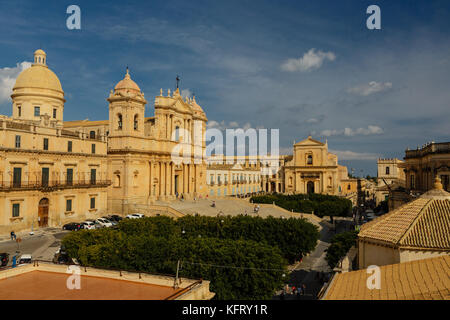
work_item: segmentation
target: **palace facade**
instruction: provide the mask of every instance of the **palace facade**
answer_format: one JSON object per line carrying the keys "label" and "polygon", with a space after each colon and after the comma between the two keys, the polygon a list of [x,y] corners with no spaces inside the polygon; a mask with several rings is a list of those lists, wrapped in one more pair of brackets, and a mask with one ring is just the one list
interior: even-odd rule
{"label": "palace facade", "polygon": [[63,127],[64,92],[57,76],[48,67],[45,51],[37,50],[34,54],[34,61],[31,67],[23,71],[16,80],[12,94],[12,117],[0,116],[0,233],[49,226],[58,226],[74,219],[94,218],[106,213],[107,205],[107,188],[110,183],[107,174],[107,146],[106,137],[100,135],[91,137],[82,132],[69,131]]}

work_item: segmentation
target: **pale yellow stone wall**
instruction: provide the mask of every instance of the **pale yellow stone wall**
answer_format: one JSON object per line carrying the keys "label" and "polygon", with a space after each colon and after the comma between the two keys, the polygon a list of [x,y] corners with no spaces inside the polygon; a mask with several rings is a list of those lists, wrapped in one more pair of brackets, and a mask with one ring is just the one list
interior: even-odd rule
{"label": "pale yellow stone wall", "polygon": [[360,240],[358,242],[358,260],[360,269],[373,265],[381,266],[404,262],[426,259],[450,253],[450,251],[440,250],[413,250],[405,248],[395,248],[393,245],[371,243]]}
{"label": "pale yellow stone wall", "polygon": [[[80,221],[84,219],[98,217],[106,213],[107,189],[109,184],[107,173],[106,143],[100,139],[88,139],[84,137],[63,135],[61,129],[33,125],[3,117],[0,121],[0,205],[2,209],[0,217],[0,232],[5,233],[33,228],[38,230],[38,212],[39,202],[45,198],[49,200],[48,217],[48,226],[58,227],[69,221]],[[21,178],[20,185],[13,185],[14,168],[21,168]],[[14,202],[19,204],[19,217],[12,217],[12,209]],[[73,169],[72,185],[67,185],[67,169]],[[48,168],[48,188],[43,179],[42,168]],[[72,211],[66,212],[66,199],[72,199]],[[91,185],[91,169],[95,169],[95,185]],[[95,198],[95,208],[91,210],[90,205],[90,198]],[[16,136],[20,136],[20,147],[15,146]],[[48,139],[48,150],[44,150],[44,138]],[[72,141],[72,152],[68,152],[68,141]],[[95,144],[95,153],[92,153],[92,144]]]}
{"label": "pale yellow stone wall", "polygon": [[373,265],[381,266],[386,265],[393,264],[401,262],[400,255],[400,251],[392,247],[379,244],[374,244],[359,240],[358,243],[358,265],[359,269],[367,268],[368,266]]}

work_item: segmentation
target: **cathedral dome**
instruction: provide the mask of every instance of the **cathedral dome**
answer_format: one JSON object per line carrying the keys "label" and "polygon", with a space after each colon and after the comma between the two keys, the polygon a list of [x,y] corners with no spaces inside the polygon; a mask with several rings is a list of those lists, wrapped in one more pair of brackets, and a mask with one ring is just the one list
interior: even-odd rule
{"label": "cathedral dome", "polygon": [[20,73],[16,80],[13,90],[31,88],[35,88],[56,91],[63,94],[63,90],[59,79],[54,72],[50,70],[46,64],[46,54],[43,50],[39,49],[34,52],[34,62],[31,67],[26,69]]}
{"label": "cathedral dome", "polygon": [[127,67],[127,72],[123,80],[119,81],[117,84],[114,89],[116,91],[134,91],[140,93],[140,89],[138,85],[132,80],[129,74],[128,68]]}

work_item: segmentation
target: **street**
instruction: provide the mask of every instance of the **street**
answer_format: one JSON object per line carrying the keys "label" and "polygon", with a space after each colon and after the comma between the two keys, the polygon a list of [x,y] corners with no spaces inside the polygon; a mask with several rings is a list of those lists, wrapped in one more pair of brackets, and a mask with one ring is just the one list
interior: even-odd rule
{"label": "street", "polygon": [[22,254],[31,254],[33,259],[48,260],[52,260],[55,253],[60,246],[62,238],[69,232],[60,230],[62,229],[50,228],[46,228],[38,231],[33,235],[25,234],[17,237],[21,239],[20,243],[9,239],[3,239],[0,242],[0,254],[5,252],[10,255],[9,258],[8,266],[12,266],[12,259],[15,254],[18,260]]}
{"label": "street", "polygon": [[[309,255],[303,258],[302,262],[290,267],[291,271],[289,281],[289,287],[294,286],[298,288],[303,284],[306,286],[304,295],[285,294],[284,299],[287,300],[307,300],[316,299],[317,295],[322,287],[324,282],[322,279],[328,277],[331,271],[326,260],[325,261],[326,254],[325,250],[329,247],[331,239],[335,234],[341,233],[349,230],[351,223],[351,221],[347,219],[335,219],[336,227],[336,231],[334,231],[333,225],[327,221],[323,221],[320,223],[323,228],[320,233],[320,238],[316,247]],[[273,299],[280,299],[281,290]]]}

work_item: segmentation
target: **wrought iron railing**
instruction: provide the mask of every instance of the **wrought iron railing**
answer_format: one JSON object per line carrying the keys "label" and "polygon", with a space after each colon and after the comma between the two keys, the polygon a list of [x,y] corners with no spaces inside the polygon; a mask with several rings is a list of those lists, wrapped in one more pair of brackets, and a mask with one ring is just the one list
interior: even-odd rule
{"label": "wrought iron railing", "polygon": [[4,191],[7,190],[14,190],[37,189],[62,189],[67,188],[90,187],[102,187],[112,185],[110,180],[75,180],[73,181],[0,181],[0,190]]}

